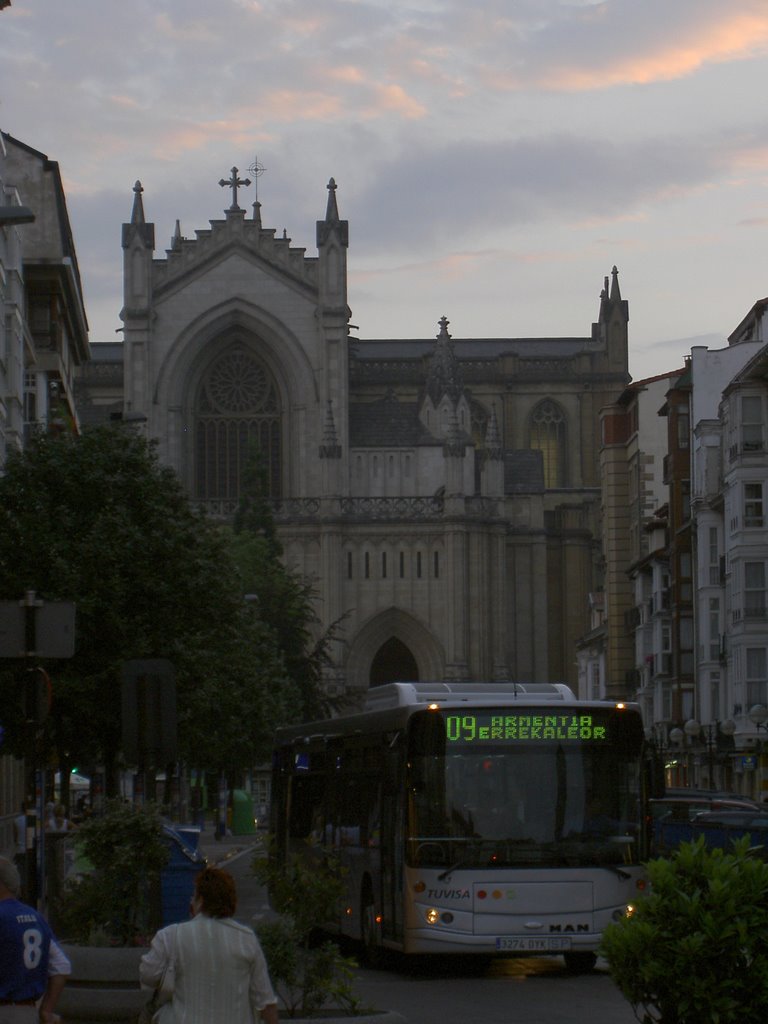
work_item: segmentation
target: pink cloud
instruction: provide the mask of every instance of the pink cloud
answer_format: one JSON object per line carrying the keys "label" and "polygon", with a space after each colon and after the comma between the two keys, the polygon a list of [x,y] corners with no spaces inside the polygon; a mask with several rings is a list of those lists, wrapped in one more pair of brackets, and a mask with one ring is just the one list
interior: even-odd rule
{"label": "pink cloud", "polygon": [[544,64],[530,76],[526,73],[494,74],[488,77],[495,87],[515,90],[531,86],[531,78],[540,87],[561,91],[581,91],[604,88],[619,84],[644,84],[681,78],[691,74],[706,65],[753,58],[768,53],[768,11],[763,13],[756,11],[741,13],[724,12],[706,23],[692,19],[687,36],[670,39],[664,36],[639,53],[600,53],[599,58],[584,65],[566,64],[551,67]]}
{"label": "pink cloud", "polygon": [[328,70],[327,75],[330,79],[348,83],[360,84],[364,82],[364,75],[360,68],[351,65],[332,68]]}
{"label": "pink cloud", "polygon": [[417,119],[422,117],[427,113],[427,109],[420,103],[412,97],[398,84],[374,86],[376,101],[374,106],[367,109],[364,113],[368,116],[378,116],[384,112],[393,112],[399,114],[407,119]]}
{"label": "pink cloud", "polygon": [[252,146],[255,140],[253,131],[243,126],[245,122],[238,116],[231,121],[227,120],[192,123],[163,133],[161,141],[154,151],[154,157],[164,161],[177,161],[180,153],[199,150],[214,140],[225,140],[239,146]]}

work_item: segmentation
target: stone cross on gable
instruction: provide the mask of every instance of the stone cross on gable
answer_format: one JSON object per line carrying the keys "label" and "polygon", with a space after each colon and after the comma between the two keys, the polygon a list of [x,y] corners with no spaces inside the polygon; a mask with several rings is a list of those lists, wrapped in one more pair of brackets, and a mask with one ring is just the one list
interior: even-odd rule
{"label": "stone cross on gable", "polygon": [[221,187],[229,187],[232,191],[232,203],[229,209],[233,211],[240,209],[237,200],[237,191],[239,187],[249,187],[251,183],[250,179],[238,179],[238,167],[231,168],[231,177],[228,179],[221,179],[219,183]]}

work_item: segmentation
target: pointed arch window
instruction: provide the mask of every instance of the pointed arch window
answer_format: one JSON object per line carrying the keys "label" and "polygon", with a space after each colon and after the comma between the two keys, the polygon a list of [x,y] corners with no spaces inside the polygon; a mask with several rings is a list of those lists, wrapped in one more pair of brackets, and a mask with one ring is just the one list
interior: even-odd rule
{"label": "pointed arch window", "polygon": [[268,497],[281,496],[282,463],[281,410],[278,392],[274,380],[266,367],[244,345],[234,345],[212,363],[202,380],[195,405],[195,493],[199,499],[236,500],[240,497],[241,476],[253,441],[257,444],[262,456]]}
{"label": "pointed arch window", "polygon": [[532,412],[530,422],[530,448],[542,451],[543,461],[544,483],[547,488],[565,487],[565,461],[566,423],[563,411],[559,405],[550,399],[546,399],[538,404]]}

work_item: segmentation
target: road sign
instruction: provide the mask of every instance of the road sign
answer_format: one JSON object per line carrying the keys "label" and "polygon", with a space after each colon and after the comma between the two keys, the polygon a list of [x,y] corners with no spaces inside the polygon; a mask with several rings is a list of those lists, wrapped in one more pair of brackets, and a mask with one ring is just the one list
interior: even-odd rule
{"label": "road sign", "polygon": [[176,761],[177,751],[176,685],[173,663],[166,659],[139,659],[125,662],[123,668],[121,690],[123,752],[127,762],[143,766],[157,766]]}
{"label": "road sign", "polygon": [[[0,657],[15,658],[30,656],[57,659],[67,659],[73,657],[75,652],[75,606],[73,602],[44,601],[34,598],[15,602],[0,601]],[[27,633],[27,615],[32,617],[31,633]],[[29,649],[28,639],[33,642],[33,650]]]}

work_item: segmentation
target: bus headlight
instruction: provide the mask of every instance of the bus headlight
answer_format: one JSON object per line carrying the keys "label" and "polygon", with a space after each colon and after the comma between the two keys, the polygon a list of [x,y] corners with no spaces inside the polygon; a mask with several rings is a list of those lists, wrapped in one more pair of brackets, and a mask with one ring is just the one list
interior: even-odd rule
{"label": "bus headlight", "polygon": [[428,908],[425,913],[425,917],[428,924],[433,925],[437,923],[439,919],[439,913],[438,909],[434,908]]}

